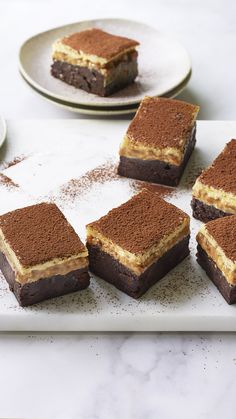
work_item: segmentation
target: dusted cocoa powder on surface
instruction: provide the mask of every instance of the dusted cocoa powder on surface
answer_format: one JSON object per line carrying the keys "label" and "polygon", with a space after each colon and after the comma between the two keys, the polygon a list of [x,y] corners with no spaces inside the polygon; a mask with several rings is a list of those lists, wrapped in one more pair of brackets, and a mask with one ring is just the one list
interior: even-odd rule
{"label": "dusted cocoa powder on surface", "polygon": [[10,168],[10,167],[14,166],[19,163],[26,159],[26,156],[22,155],[21,156],[17,156],[15,157],[9,162],[4,163],[4,169]]}
{"label": "dusted cocoa powder on surface", "polygon": [[138,180],[126,178],[122,177],[118,175],[117,170],[118,164],[113,161],[108,160],[107,162],[94,168],[86,173],[78,179],[72,179],[67,183],[61,187],[59,195],[59,200],[63,202],[72,202],[78,197],[87,193],[96,183],[101,185],[107,182],[117,180],[117,181],[122,180],[128,183],[131,189],[131,193],[135,193],[139,192],[144,188],[157,193],[161,197],[166,197],[172,195],[176,192],[176,189],[167,186],[149,183]]}
{"label": "dusted cocoa powder on surface", "polygon": [[1,173],[0,174],[0,185],[2,185],[9,189],[14,189],[19,187],[19,185],[15,183],[8,177]]}

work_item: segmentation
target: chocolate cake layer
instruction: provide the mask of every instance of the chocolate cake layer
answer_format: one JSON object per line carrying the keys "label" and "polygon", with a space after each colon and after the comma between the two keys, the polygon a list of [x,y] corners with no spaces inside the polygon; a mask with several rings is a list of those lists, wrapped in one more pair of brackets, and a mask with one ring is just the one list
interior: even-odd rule
{"label": "chocolate cake layer", "polygon": [[232,215],[232,214],[224,212],[220,210],[213,206],[210,206],[197,199],[193,197],[191,202],[191,206],[193,211],[193,217],[203,222],[207,222],[215,219],[220,218],[227,216]]}
{"label": "chocolate cake layer", "polygon": [[139,276],[136,275],[127,267],[122,264],[117,260],[107,253],[103,252],[98,245],[91,245],[87,242],[87,246],[89,251],[89,262],[90,270],[100,277],[110,283],[123,292],[134,298],[138,298],[144,294],[147,290],[163,277],[189,254],[189,250],[188,246],[189,240],[189,236],[187,236],[168,251],[159,259],[151,265]]}
{"label": "chocolate cake layer", "polygon": [[51,73],[54,77],[59,79],[74,87],[82,89],[90,93],[96,94],[100,96],[108,96],[117,91],[132,83],[135,79],[138,73],[137,64],[137,59],[133,60],[118,63],[119,69],[119,75],[115,77],[113,81],[105,85],[105,80],[104,75],[95,69],[90,69],[87,67],[72,65],[68,63],[60,61],[54,61],[51,67]]}
{"label": "chocolate cake layer", "polygon": [[7,260],[4,254],[0,251],[0,268],[9,285],[10,290],[14,293],[18,301],[21,306],[28,306],[50,298],[56,297],[87,288],[90,284],[90,280],[87,268],[85,268],[73,271],[65,275],[56,275],[29,283],[23,285],[15,280],[15,274]]}
{"label": "chocolate cake layer", "polygon": [[225,277],[221,271],[214,262],[207,254],[198,243],[197,250],[197,261],[199,264],[205,271],[209,277],[218,289],[229,305],[230,304],[234,304],[236,301],[236,286],[233,286],[228,283]]}
{"label": "chocolate cake layer", "polygon": [[179,166],[170,164],[166,162],[158,160],[144,160],[135,158],[131,158],[120,156],[120,162],[118,168],[118,174],[122,176],[135,179],[142,180],[154,183],[158,183],[170,186],[177,186],[193,150],[196,142],[196,127],[195,125],[192,131],[191,137],[186,148],[183,161]]}

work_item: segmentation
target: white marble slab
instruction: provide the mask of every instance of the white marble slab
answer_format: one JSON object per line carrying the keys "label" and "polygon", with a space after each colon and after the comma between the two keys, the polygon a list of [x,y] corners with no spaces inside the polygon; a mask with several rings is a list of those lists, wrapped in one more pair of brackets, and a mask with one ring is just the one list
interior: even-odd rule
{"label": "white marble slab", "polygon": [[235,334],[156,334],[152,333],[140,334],[88,334],[38,335],[8,334],[0,335],[0,383],[1,387],[0,398],[1,418],[54,419],[142,419],[184,419],[212,419],[233,418],[235,401],[234,389],[236,364],[235,343]]}
{"label": "white marble slab", "polygon": [[[3,277],[0,280],[0,330],[69,331],[143,331],[210,330],[214,331],[225,330],[236,330],[236,308],[228,305],[195,261],[196,244],[194,239],[200,223],[192,218],[191,256],[187,258],[137,301],[120,292],[104,281],[92,276],[90,287],[85,291],[54,299],[29,308],[19,308]],[[89,182],[85,188],[77,190],[77,195],[72,197],[61,193],[60,186],[72,178],[79,178],[98,166],[116,163],[119,143],[127,127],[127,121],[94,121],[93,124],[85,120],[64,120],[36,121],[25,121],[9,121],[8,153],[5,159],[10,160],[23,152],[25,159],[1,172],[18,184],[18,188],[7,188],[1,185],[0,213],[36,202],[51,199],[58,204],[83,240],[85,240],[85,224],[98,218],[112,208],[127,200],[136,190],[132,180],[106,176],[104,182]],[[198,121],[197,146],[177,191],[166,198],[190,214],[191,186],[200,169],[210,163],[228,140],[236,135],[236,122],[216,122]]]}

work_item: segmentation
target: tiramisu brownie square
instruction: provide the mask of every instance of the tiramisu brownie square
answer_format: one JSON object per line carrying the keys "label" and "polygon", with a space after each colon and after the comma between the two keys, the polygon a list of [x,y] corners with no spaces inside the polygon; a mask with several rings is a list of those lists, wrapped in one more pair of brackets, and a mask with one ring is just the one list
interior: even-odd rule
{"label": "tiramisu brownie square", "polygon": [[100,219],[87,226],[87,245],[89,252],[89,262],[90,270],[119,289],[132,297],[137,298],[144,294],[147,290],[165,275],[189,254],[189,216],[173,205],[164,201],[155,193],[144,189],[121,206],[112,210]]}
{"label": "tiramisu brownie square", "polygon": [[236,214],[236,141],[234,139],[227,143],[224,149],[209,168],[203,171],[196,181],[193,187],[193,195],[192,202],[193,216],[201,221],[206,222],[221,217],[233,214]]}
{"label": "tiramisu brownie square", "polygon": [[88,92],[103,96],[108,96],[133,82],[138,74],[137,58],[138,54],[136,48],[139,44],[137,41],[123,37],[110,34],[98,28],[92,28],[71,35],[58,40],[54,43],[53,48],[51,74],[55,77],[69,84],[82,89]]}
{"label": "tiramisu brownie square", "polygon": [[47,203],[42,203],[13,211],[0,217],[0,268],[11,289],[14,293],[18,301],[21,306],[28,306],[49,298],[58,296],[86,288],[89,284],[88,265],[88,255],[87,250],[72,227],[55,204]]}
{"label": "tiramisu brownie square", "polygon": [[236,303],[236,216],[228,216],[226,217],[217,219],[209,222],[202,226],[197,236],[198,247],[197,260],[210,278],[217,287],[225,299],[230,304]]}
{"label": "tiramisu brownie square", "polygon": [[195,145],[196,139],[196,125],[195,121],[200,107],[185,102],[176,100],[163,98],[145,97],[141,103],[137,112],[127,131],[120,148],[120,161],[118,169],[118,173],[123,176],[136,179],[173,186],[178,184],[182,174]]}

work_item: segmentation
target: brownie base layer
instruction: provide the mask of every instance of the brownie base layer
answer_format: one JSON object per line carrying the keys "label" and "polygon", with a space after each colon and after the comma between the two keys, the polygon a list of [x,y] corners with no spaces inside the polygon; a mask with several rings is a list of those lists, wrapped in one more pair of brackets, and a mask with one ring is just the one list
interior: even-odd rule
{"label": "brownie base layer", "polygon": [[7,260],[4,254],[0,252],[0,268],[9,285],[10,290],[14,293],[18,301],[21,306],[29,306],[48,299],[84,289],[88,287],[90,283],[90,278],[88,273],[88,269],[85,268],[73,271],[65,275],[56,275],[46,278],[41,279],[31,283],[21,284],[15,280],[15,274]]}
{"label": "brownie base layer", "polygon": [[228,304],[234,304],[236,301],[236,286],[230,285],[227,281],[224,275],[220,269],[219,269],[215,263],[207,254],[198,243],[197,250],[197,261],[200,266],[204,269],[208,276],[212,281],[218,289]]}
{"label": "brownie base layer", "polygon": [[118,168],[118,174],[125,177],[156,183],[162,184],[170,186],[177,186],[193,150],[196,142],[196,124],[192,131],[192,133],[186,149],[182,163],[179,166],[170,164],[166,162],[158,160],[145,160],[120,156],[120,160]]}
{"label": "brownie base layer", "polygon": [[105,85],[105,79],[102,73],[101,73],[95,69],[91,70],[87,67],[78,66],[70,64],[65,62],[59,61],[54,61],[51,67],[51,72],[52,76],[61,80],[70,85],[73,85],[74,87],[82,89],[89,93],[93,93],[103,97],[108,96],[120,90],[126,86],[134,82],[138,72],[137,67],[137,61],[131,60],[132,61],[121,62],[119,65],[119,71],[117,71],[117,76],[112,81]]}
{"label": "brownie base layer", "polygon": [[138,298],[144,294],[147,290],[163,277],[189,254],[189,249],[188,245],[189,241],[189,236],[187,236],[162,256],[160,259],[155,262],[140,275],[136,275],[124,265],[110,255],[102,251],[98,245],[91,245],[87,242],[87,246],[89,251],[89,266],[91,271],[125,293],[134,298]]}
{"label": "brownie base layer", "polygon": [[227,216],[232,215],[232,214],[224,212],[220,210],[213,206],[208,205],[199,200],[194,197],[193,197],[191,202],[191,206],[193,211],[193,217],[203,222],[207,222],[215,219]]}

